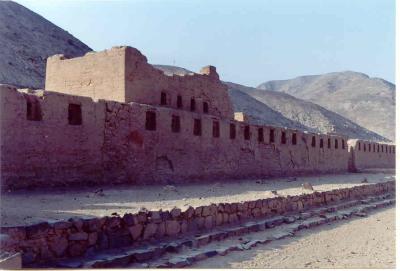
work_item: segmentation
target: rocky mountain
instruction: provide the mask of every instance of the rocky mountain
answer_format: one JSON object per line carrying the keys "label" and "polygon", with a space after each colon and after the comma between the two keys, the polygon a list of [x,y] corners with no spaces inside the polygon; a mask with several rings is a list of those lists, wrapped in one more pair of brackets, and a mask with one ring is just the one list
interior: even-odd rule
{"label": "rocky mountain", "polygon": [[379,78],[372,78],[367,75],[357,72],[348,71],[344,72],[338,72],[319,75],[303,76],[288,80],[268,81],[256,87],[263,90],[283,92],[304,100],[307,100],[322,106],[347,118],[356,123],[389,139],[394,140],[395,136],[395,85],[389,82]]}
{"label": "rocky mountain", "polygon": [[45,66],[47,57],[56,54],[64,54],[70,56],[81,56],[92,49],[67,32],[37,14],[17,3],[9,1],[0,1],[0,83],[15,85],[21,87],[40,88],[44,87]]}
{"label": "rocky mountain", "polygon": [[[254,114],[253,104],[260,102],[272,110],[280,114],[284,117],[306,128],[302,130],[326,133],[341,134],[346,135],[351,138],[357,138],[381,141],[386,141],[386,139],[378,134],[368,130],[340,115],[311,102],[302,100],[281,92],[263,90],[244,86],[237,84],[226,82],[229,88],[230,96],[236,108],[242,108],[245,113],[250,114]],[[253,102],[244,103],[243,99],[237,99],[244,93],[253,98]],[[292,128],[297,128],[294,126],[286,126]],[[265,124],[269,124],[267,121]]]}

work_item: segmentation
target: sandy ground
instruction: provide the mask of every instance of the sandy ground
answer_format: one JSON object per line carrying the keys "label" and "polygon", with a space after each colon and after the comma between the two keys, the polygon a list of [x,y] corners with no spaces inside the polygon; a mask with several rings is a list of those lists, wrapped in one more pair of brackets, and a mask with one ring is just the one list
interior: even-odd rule
{"label": "sandy ground", "polygon": [[377,211],[367,217],[338,222],[299,232],[296,237],[288,238],[261,245],[247,251],[233,252],[224,256],[218,256],[195,263],[191,268],[313,268],[395,268],[395,207]]}
{"label": "sandy ground", "polygon": [[0,197],[1,209],[1,226],[11,226],[35,223],[42,221],[49,221],[61,219],[67,219],[73,216],[92,217],[110,215],[115,212],[122,215],[127,212],[137,212],[141,207],[145,207],[149,210],[168,209],[175,207],[185,209],[190,205],[195,207],[212,203],[227,202],[237,202],[262,198],[273,197],[272,190],[276,190],[279,195],[293,195],[311,192],[301,188],[301,184],[305,182],[311,183],[316,191],[323,191],[357,185],[362,185],[361,181],[366,177],[369,183],[394,180],[395,176],[394,170],[387,170],[383,172],[368,172],[353,174],[324,175],[311,177],[285,178],[280,178],[264,180],[248,180],[228,182],[219,182],[203,184],[196,184],[176,185],[176,190],[165,189],[165,186],[131,186],[101,187],[103,191],[98,193],[100,187],[87,188],[76,190],[28,191],[10,192],[3,192]]}

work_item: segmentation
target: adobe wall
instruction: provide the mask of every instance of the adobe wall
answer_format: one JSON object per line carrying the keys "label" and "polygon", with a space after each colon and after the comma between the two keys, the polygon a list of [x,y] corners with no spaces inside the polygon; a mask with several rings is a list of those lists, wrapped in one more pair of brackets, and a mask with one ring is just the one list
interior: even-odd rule
{"label": "adobe wall", "polygon": [[[171,181],[189,182],[199,179],[225,179],[293,175],[330,172],[342,172],[347,170],[347,146],[345,138],[334,136],[306,134],[295,130],[273,127],[266,127],[250,125],[250,140],[244,140],[244,128],[248,123],[216,118],[211,116],[164,108],[159,108],[134,103],[128,104],[122,104],[114,102],[107,102],[104,157],[107,168],[107,174],[112,174],[108,178],[130,179],[135,183],[147,183],[150,179],[152,183],[167,183]],[[146,111],[156,112],[156,130],[152,131],[144,129]],[[172,115],[179,116],[181,121],[181,130],[178,134],[171,131],[171,125]],[[201,119],[202,136],[193,135],[194,118]],[[212,127],[215,120],[219,121],[220,131],[220,138],[213,137]],[[314,135],[318,143],[321,137],[324,141],[323,148],[311,146],[311,139]],[[230,139],[230,123],[236,124],[236,139]],[[264,142],[258,142],[258,128],[264,128]],[[280,144],[282,130],[286,132],[286,144]],[[275,143],[270,143],[270,132],[273,128],[275,135]],[[297,144],[293,145],[291,141],[293,132],[297,134]],[[327,147],[328,138],[332,138],[331,148]],[[338,148],[333,144],[336,138],[338,142]],[[343,149],[342,139],[345,144]]]}
{"label": "adobe wall", "polygon": [[[186,111],[133,103],[128,104],[102,100],[95,102],[89,98],[68,95],[45,91],[41,95],[24,93],[10,87],[1,86],[1,153],[2,185],[13,187],[48,186],[74,182],[85,183],[115,183],[124,182],[150,184],[158,183],[181,182],[209,179],[226,179],[259,177],[346,171],[348,158],[346,141],[343,149],[341,137],[308,134],[293,130],[274,127],[263,127],[264,141],[258,142],[258,126]],[[68,103],[80,104],[82,108],[82,125],[72,125],[68,123]],[[42,111],[42,119],[38,121],[27,120],[27,100],[37,100]],[[145,130],[146,111],[156,112],[156,127],[155,131]],[[180,132],[174,134],[171,130],[172,115],[180,117]],[[194,118],[201,119],[202,132],[200,137],[193,134]],[[213,137],[212,129],[213,121],[219,121],[220,133],[219,138]],[[230,123],[236,125],[236,139],[230,139]],[[282,130],[286,131],[286,144],[280,144]],[[249,140],[244,140],[244,128],[249,125]],[[270,142],[270,129],[274,129],[275,143]],[[297,144],[293,145],[291,141],[293,132],[297,134]],[[311,147],[311,136],[316,136],[317,146]],[[318,144],[320,138],[324,139],[324,145],[321,149]],[[332,138],[331,148],[326,147],[328,138]],[[338,138],[338,149],[333,143]]]}
{"label": "adobe wall", "polygon": [[[104,118],[104,103],[94,103],[90,98],[65,95],[49,92],[42,92],[36,95],[21,92],[12,87],[0,85],[1,115],[0,131],[1,151],[1,181],[3,186],[8,185],[13,187],[48,186],[74,182],[85,182],[90,179],[101,180],[102,172],[102,162],[101,149],[103,144]],[[81,104],[83,121],[82,125],[74,126],[68,124],[68,103]],[[39,103],[42,111],[42,121],[27,120],[27,100]]]}
{"label": "adobe wall", "polygon": [[106,99],[125,102],[125,50],[106,50],[99,52],[90,52],[81,57],[68,59],[63,55],[55,55],[47,59],[46,69],[45,90],[52,91],[73,95],[90,97],[95,100],[102,99]]}
{"label": "adobe wall", "polygon": [[[147,58],[136,49],[131,47],[114,47],[109,50],[88,53],[84,56],[66,60],[61,54],[48,58],[46,70],[46,90],[56,91],[69,94],[92,97],[96,100],[103,99],[121,102],[132,102],[176,108],[178,96],[182,97],[182,109],[191,111],[191,99],[195,99],[196,105],[194,111],[203,113],[203,102],[208,104],[208,114],[226,118],[233,118],[233,111],[227,91],[227,86],[220,81],[214,66],[209,66],[202,69],[199,74],[193,74],[182,76],[174,75],[168,76],[148,63]],[[166,104],[161,104],[161,92],[166,94]]]}
{"label": "adobe wall", "polygon": [[[199,180],[209,180],[309,174],[347,171],[351,160],[356,169],[383,167],[394,167],[394,146],[384,147],[384,152],[367,152],[360,151],[354,147],[357,141],[349,140],[349,147],[346,138],[334,135],[310,134],[290,129],[275,127],[250,125],[245,122],[218,118],[210,115],[135,103],[122,103],[100,100],[96,102],[90,98],[43,91],[33,94],[2,85],[0,89],[1,97],[1,175],[3,186],[15,187],[48,186],[74,183],[120,183],[124,182],[146,184],[181,182],[191,182]],[[71,125],[68,121],[68,107],[70,103],[80,105],[82,109],[82,125]],[[42,112],[40,121],[27,120],[27,101],[38,103]],[[154,112],[156,125],[154,130],[146,130],[146,112]],[[180,132],[173,132],[171,126],[172,116],[180,116]],[[194,135],[194,119],[201,120],[201,135]],[[213,122],[219,122],[219,138],[213,135]],[[235,139],[230,138],[230,124],[235,125]],[[249,140],[245,139],[245,126],[249,128]],[[286,143],[282,144],[281,140],[282,132],[286,133]],[[263,140],[259,140],[259,128],[263,129]],[[274,142],[271,142],[270,131],[274,130]],[[292,141],[292,135],[296,133],[296,145]],[[353,148],[353,158],[349,160],[349,153]],[[327,140],[332,141],[329,148]]]}
{"label": "adobe wall", "polygon": [[349,170],[354,171],[370,168],[395,168],[395,145],[393,144],[380,143],[369,141],[356,139],[352,139],[348,141],[349,147]]}

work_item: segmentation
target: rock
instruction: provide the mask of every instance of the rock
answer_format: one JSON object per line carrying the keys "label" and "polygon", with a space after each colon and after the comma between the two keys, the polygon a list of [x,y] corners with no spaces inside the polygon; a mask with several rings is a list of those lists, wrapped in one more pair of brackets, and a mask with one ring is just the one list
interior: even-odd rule
{"label": "rock", "polygon": [[142,234],[143,229],[143,225],[141,224],[137,224],[135,225],[134,225],[128,228],[129,232],[130,233],[133,240],[135,240],[139,239],[139,238]]}
{"label": "rock", "polygon": [[45,222],[44,222],[33,225],[25,227],[26,231],[26,235],[28,239],[36,239],[44,237],[46,237],[50,228],[49,223]]}
{"label": "rock", "polygon": [[53,226],[55,230],[61,230],[70,228],[72,225],[72,223],[67,221],[59,221],[52,224],[52,226]]}
{"label": "rock", "polygon": [[184,218],[187,219],[191,218],[193,217],[195,213],[195,209],[191,206],[189,206],[187,210],[183,213]]}
{"label": "rock", "polygon": [[99,248],[102,249],[107,249],[109,246],[108,240],[108,236],[104,233],[101,233],[101,231],[98,235],[98,239],[97,243]]}
{"label": "rock", "polygon": [[229,217],[229,223],[233,223],[238,221],[238,218],[236,214],[230,214]]}
{"label": "rock", "polygon": [[138,223],[138,221],[136,217],[132,214],[131,213],[128,213],[124,214],[124,215],[122,219],[127,226],[131,226]]}
{"label": "rock", "polygon": [[147,212],[140,211],[137,215],[138,222],[141,223],[146,223],[147,221]]}
{"label": "rock", "polygon": [[201,206],[197,207],[195,209],[195,216],[199,217],[200,216],[202,215],[202,211],[203,207]]}
{"label": "rock", "polygon": [[357,216],[362,217],[366,217],[367,215],[367,213],[361,211],[359,212],[353,213]]}
{"label": "rock", "polygon": [[223,213],[223,222],[224,224],[229,222],[229,214],[225,213]]}
{"label": "rock", "polygon": [[210,215],[206,217],[205,218],[204,223],[204,227],[207,229],[211,229],[213,226],[213,220],[211,215]]}
{"label": "rock", "polygon": [[209,250],[211,251],[206,251],[205,253],[206,257],[210,258],[211,257],[218,255],[218,252],[215,250]]}
{"label": "rock", "polygon": [[22,265],[30,264],[34,262],[35,262],[37,256],[36,253],[30,250],[26,251],[22,254]]}
{"label": "rock", "polygon": [[169,220],[167,221],[166,222],[166,234],[169,236],[173,236],[177,235],[180,231],[181,230],[180,225],[177,221],[173,220]]}
{"label": "rock", "polygon": [[204,228],[205,218],[203,217],[199,217],[195,218],[195,221],[198,229],[200,229]]}
{"label": "rock", "polygon": [[161,220],[161,211],[150,211],[149,213],[149,217],[152,222],[160,222]]}
{"label": "rock", "polygon": [[87,243],[86,242],[78,241],[74,241],[69,245],[68,249],[69,255],[73,257],[79,256],[83,255],[86,251],[87,247]]}
{"label": "rock", "polygon": [[118,230],[109,234],[108,236],[109,242],[109,247],[112,248],[116,248],[124,246],[127,246],[132,244],[132,240],[130,232],[127,228],[122,228]]}
{"label": "rock", "polygon": [[169,192],[177,192],[177,188],[175,186],[171,185],[167,185],[163,187],[163,190]]}
{"label": "rock", "polygon": [[84,241],[88,239],[88,234],[85,232],[76,232],[78,233],[73,233],[69,235],[68,240],[73,241]]}
{"label": "rock", "polygon": [[170,212],[170,213],[172,217],[172,218],[176,218],[180,216],[181,212],[181,209],[174,207]]}
{"label": "rock", "polygon": [[54,237],[49,239],[48,244],[50,249],[57,257],[61,257],[64,256],[66,251],[68,247],[68,242],[67,238],[63,237]]}
{"label": "rock", "polygon": [[95,245],[97,241],[98,236],[97,232],[91,232],[93,233],[89,233],[88,240],[89,246]]}
{"label": "rock", "polygon": [[143,239],[146,240],[153,236],[154,236],[157,231],[157,224],[151,223],[149,224],[147,224],[144,229],[143,235]]}
{"label": "rock", "polygon": [[259,208],[254,208],[252,211],[252,215],[256,218],[260,217],[261,215],[261,209]]}
{"label": "rock", "polygon": [[185,220],[181,222],[181,233],[184,234],[188,231],[188,225],[187,220],[186,222]]}
{"label": "rock", "polygon": [[173,268],[180,268],[188,266],[190,264],[186,258],[180,257],[176,257],[169,260],[168,265]]}
{"label": "rock", "polygon": [[149,248],[145,249],[138,249],[133,255],[137,262],[141,262],[146,261],[152,258],[154,254],[154,250]]}
{"label": "rock", "polygon": [[206,234],[201,236],[200,236],[196,238],[198,246],[202,246],[208,244],[210,241],[210,235]]}
{"label": "rock", "polygon": [[308,190],[312,190],[313,192],[314,189],[312,185],[308,182],[306,182],[302,184],[302,188]]}
{"label": "rock", "polygon": [[121,219],[122,218],[118,217],[112,216],[114,217],[107,217],[105,224],[106,229],[110,231],[111,231],[119,227],[120,227]]}
{"label": "rock", "polygon": [[223,214],[219,213],[217,213],[216,218],[216,225],[218,226],[223,224]]}

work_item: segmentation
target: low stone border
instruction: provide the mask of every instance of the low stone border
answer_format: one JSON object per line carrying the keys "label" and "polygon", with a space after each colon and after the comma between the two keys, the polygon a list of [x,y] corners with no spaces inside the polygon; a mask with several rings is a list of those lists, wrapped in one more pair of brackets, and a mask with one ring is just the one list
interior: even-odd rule
{"label": "low stone border", "polygon": [[236,203],[223,203],[197,207],[198,208],[188,207],[185,211],[175,208],[169,211],[141,211],[134,214],[128,213],[121,217],[115,216],[86,219],[72,218],[67,221],[61,221],[53,223],[45,222],[28,226],[6,227],[1,227],[1,233],[5,234],[7,238],[1,238],[1,246],[3,251],[16,252],[22,252],[23,264],[30,264],[86,255],[107,249],[142,244],[148,241],[170,238],[186,234],[187,232],[206,231],[221,225],[242,222],[256,218],[266,217],[293,212],[299,212],[303,210],[344,200],[350,200],[395,190],[395,180],[382,183],[370,184],[302,195],[261,199]]}

